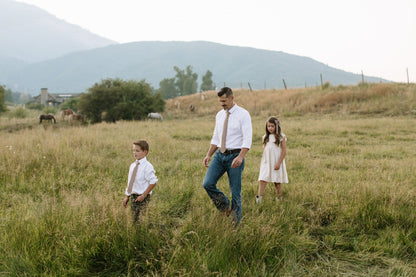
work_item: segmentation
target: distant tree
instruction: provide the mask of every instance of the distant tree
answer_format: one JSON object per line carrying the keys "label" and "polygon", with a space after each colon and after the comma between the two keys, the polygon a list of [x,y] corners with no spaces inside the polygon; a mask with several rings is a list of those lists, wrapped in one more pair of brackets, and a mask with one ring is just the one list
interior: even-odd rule
{"label": "distant tree", "polygon": [[13,93],[10,89],[6,89],[4,93],[5,93],[5,101],[11,103],[16,103],[15,100],[15,98]]}
{"label": "distant tree", "polygon": [[17,92],[14,92],[10,89],[6,89],[5,94],[5,101],[10,103],[21,104],[27,103],[30,99],[32,97],[28,94],[21,93]]}
{"label": "distant tree", "polygon": [[4,87],[2,86],[0,86],[0,112],[5,112],[7,109],[5,103],[5,91],[6,91]]}
{"label": "distant tree", "polygon": [[28,109],[35,110],[39,110],[39,111],[43,109],[44,108],[42,104],[41,103],[37,103],[33,102],[26,105],[27,110]]}
{"label": "distant tree", "polygon": [[200,86],[201,91],[215,90],[215,87],[212,78],[213,75],[211,71],[207,70],[207,72],[202,77],[202,81],[201,88]]}
{"label": "distant tree", "polygon": [[176,72],[176,76],[175,85],[179,91],[181,96],[182,95],[186,95],[193,94],[197,92],[198,85],[197,81],[198,77],[198,74],[192,72],[192,66],[188,65],[185,70],[182,70],[176,66],[175,65],[174,69]]}
{"label": "distant tree", "polygon": [[70,109],[71,109],[75,112],[79,111],[78,110],[78,105],[80,98],[78,97],[74,97],[76,98],[71,98],[67,100],[61,104],[59,106],[61,110]]}
{"label": "distant tree", "polygon": [[81,95],[78,105],[78,112],[86,117],[93,123],[101,122],[103,120],[107,122],[114,122],[118,120],[140,120],[146,118],[147,114],[151,112],[163,112],[165,103],[160,93],[156,94],[152,94],[152,89],[150,85],[143,80],[139,82],[132,80],[126,81],[118,79],[105,79],[89,88],[87,93]]}
{"label": "distant tree", "polygon": [[168,99],[176,97],[180,95],[179,92],[179,91],[175,84],[175,78],[169,78],[171,79],[165,78],[159,83],[159,87],[158,92],[162,95],[163,99]]}
{"label": "distant tree", "polygon": [[[176,66],[174,66],[174,70],[176,73],[175,77],[170,79],[166,78],[159,83],[159,87],[158,92],[162,95],[163,99],[168,99],[180,96],[192,94],[196,93],[198,89],[198,85],[197,81],[198,77],[198,74],[194,73],[192,69],[192,66],[188,65],[185,70],[183,70]],[[201,90],[215,90],[215,85],[213,84],[212,77],[213,76],[212,72],[208,70],[205,74],[202,79]]]}

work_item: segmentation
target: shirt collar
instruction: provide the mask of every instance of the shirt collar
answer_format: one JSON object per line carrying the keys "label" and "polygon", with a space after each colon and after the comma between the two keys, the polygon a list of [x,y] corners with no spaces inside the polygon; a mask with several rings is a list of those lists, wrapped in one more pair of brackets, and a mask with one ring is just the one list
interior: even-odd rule
{"label": "shirt collar", "polygon": [[231,109],[227,110],[231,113],[230,114],[234,112],[238,107],[238,106],[235,102],[234,105]]}
{"label": "shirt collar", "polygon": [[146,157],[143,158],[139,160],[136,160],[136,164],[138,162],[141,164],[147,161]]}

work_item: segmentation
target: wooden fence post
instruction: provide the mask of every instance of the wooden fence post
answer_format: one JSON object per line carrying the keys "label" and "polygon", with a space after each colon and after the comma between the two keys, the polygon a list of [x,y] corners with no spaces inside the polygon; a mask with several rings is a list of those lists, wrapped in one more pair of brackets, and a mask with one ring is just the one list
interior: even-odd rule
{"label": "wooden fence post", "polygon": [[322,74],[320,74],[321,88],[322,90],[323,88],[323,81]]}
{"label": "wooden fence post", "polygon": [[253,91],[251,86],[249,82],[248,81],[248,85],[251,93]]}
{"label": "wooden fence post", "polygon": [[287,87],[284,79],[282,79],[284,86],[285,90],[287,90]]}
{"label": "wooden fence post", "polygon": [[409,77],[408,68],[406,68],[407,76],[407,83],[409,86]]}

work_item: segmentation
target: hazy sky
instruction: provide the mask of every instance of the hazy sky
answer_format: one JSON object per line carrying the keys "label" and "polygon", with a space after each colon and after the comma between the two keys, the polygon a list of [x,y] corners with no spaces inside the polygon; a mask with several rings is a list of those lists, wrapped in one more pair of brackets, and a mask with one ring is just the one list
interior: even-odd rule
{"label": "hazy sky", "polygon": [[330,66],[355,73],[380,77],[399,82],[407,82],[406,68],[408,68],[410,82],[416,82],[416,0],[257,0],[253,1],[239,0],[145,0],[18,0],[37,6],[70,23],[78,25],[94,33],[121,43],[140,41],[191,41],[200,40],[216,42],[228,45],[243,46],[279,51],[313,58]]}

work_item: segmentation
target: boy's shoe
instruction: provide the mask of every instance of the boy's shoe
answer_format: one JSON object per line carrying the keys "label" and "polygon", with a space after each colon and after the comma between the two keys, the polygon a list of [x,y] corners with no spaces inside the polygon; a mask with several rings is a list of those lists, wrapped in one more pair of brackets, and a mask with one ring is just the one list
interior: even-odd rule
{"label": "boy's shoe", "polygon": [[228,217],[231,213],[231,205],[223,212],[222,213],[223,215]]}
{"label": "boy's shoe", "polygon": [[256,196],[256,203],[261,203],[262,202],[262,198],[264,197],[261,196]]}
{"label": "boy's shoe", "polygon": [[281,196],[280,198],[278,197],[274,198],[277,199],[275,200],[279,202],[283,200],[283,199]]}

